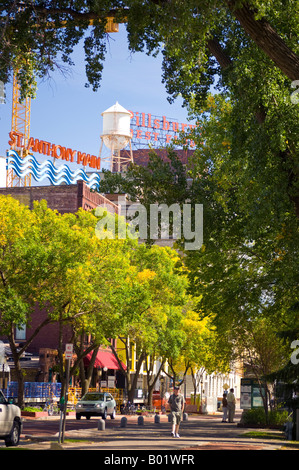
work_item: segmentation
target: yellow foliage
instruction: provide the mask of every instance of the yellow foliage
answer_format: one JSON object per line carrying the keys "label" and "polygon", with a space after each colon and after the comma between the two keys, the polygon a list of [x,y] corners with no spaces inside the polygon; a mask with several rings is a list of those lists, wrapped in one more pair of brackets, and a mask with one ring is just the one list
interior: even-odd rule
{"label": "yellow foliage", "polygon": [[152,280],[156,275],[157,274],[149,269],[144,269],[144,270],[138,273],[137,276],[138,281],[142,283],[142,282],[146,282]]}

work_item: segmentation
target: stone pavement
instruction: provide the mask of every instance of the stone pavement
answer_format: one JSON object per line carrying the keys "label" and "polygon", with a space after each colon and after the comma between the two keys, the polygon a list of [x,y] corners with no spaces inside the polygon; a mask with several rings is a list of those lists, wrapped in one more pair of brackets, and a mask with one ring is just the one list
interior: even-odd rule
{"label": "stone pavement", "polygon": [[271,434],[276,433],[277,438],[271,439],[254,439],[245,435],[253,429],[237,427],[240,417],[237,411],[235,423],[221,423],[221,413],[214,415],[189,415],[187,420],[182,422],[180,428],[180,438],[171,438],[171,426],[166,415],[160,415],[160,423],[156,423],[154,417],[144,417],[144,424],[139,425],[137,416],[126,416],[127,422],[125,427],[120,426],[123,416],[117,416],[115,420],[106,419],[105,430],[98,426],[99,420],[94,418],[94,428],[84,430],[84,423],[82,419],[82,429],[66,431],[63,444],[58,444],[58,433],[53,436],[41,436],[37,439],[30,436],[23,435],[20,444],[20,448],[36,450],[93,450],[102,451],[103,458],[116,458],[116,456],[127,454],[148,456],[154,454],[168,453],[196,455],[198,450],[277,450],[290,449],[288,441],[282,441],[280,432],[271,430]]}

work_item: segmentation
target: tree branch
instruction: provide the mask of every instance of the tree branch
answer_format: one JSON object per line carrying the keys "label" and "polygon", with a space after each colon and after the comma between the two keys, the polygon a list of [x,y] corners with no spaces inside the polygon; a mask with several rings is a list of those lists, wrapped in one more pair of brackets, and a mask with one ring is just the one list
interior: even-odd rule
{"label": "tree branch", "polygon": [[294,80],[299,79],[299,57],[289,48],[285,42],[268,22],[264,19],[259,20],[255,19],[255,12],[245,4],[240,8],[236,8],[236,0],[229,0],[227,3],[231,12],[239,22],[249,36],[257,45],[276,65],[289,79]]}

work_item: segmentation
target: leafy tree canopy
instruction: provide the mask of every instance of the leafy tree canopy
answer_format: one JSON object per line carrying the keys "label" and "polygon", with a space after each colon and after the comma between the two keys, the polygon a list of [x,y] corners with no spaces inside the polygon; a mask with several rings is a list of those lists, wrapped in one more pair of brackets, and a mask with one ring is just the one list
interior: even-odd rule
{"label": "leafy tree canopy", "polygon": [[152,54],[162,51],[164,59],[163,67],[164,71],[163,79],[171,96],[182,93],[182,83],[184,89],[183,96],[190,92],[195,94],[197,100],[204,95],[217,75],[225,86],[231,77],[230,71],[242,63],[244,54],[250,53],[254,63],[258,64],[261,60],[272,64],[290,80],[295,80],[299,78],[298,37],[298,6],[296,1],[282,2],[253,0],[249,1],[230,0],[213,2],[194,0],[128,0],[124,1],[112,0],[75,0],[71,2],[63,0],[48,1],[42,0],[25,0],[21,1],[2,1],[0,7],[1,54],[0,58],[1,80],[8,81],[12,71],[17,71],[24,94],[34,90],[35,77],[43,77],[62,64],[72,65],[71,53],[80,40],[84,39],[87,81],[96,90],[100,83],[108,36],[105,30],[107,17],[115,17],[115,21],[126,22],[128,32],[129,46],[132,51],[146,51]]}

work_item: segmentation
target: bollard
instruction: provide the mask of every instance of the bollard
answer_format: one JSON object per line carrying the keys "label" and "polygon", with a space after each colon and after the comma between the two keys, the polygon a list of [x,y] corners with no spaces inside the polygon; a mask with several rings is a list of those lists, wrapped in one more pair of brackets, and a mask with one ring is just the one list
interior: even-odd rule
{"label": "bollard", "polygon": [[104,431],[105,429],[105,420],[101,419],[99,419],[98,422],[98,430]]}
{"label": "bollard", "polygon": [[292,440],[293,424],[292,422],[287,422],[285,425],[285,433],[287,440]]}
{"label": "bollard", "polygon": [[144,423],[144,417],[142,416],[138,416],[138,425],[143,425]]}
{"label": "bollard", "polygon": [[121,420],[121,424],[120,422],[121,427],[126,427],[127,423],[127,418],[126,417],[122,417]]}
{"label": "bollard", "polygon": [[160,416],[156,414],[155,417],[154,421],[156,424],[160,424]]}
{"label": "bollard", "polygon": [[187,413],[183,413],[183,421],[188,421],[188,414]]}

